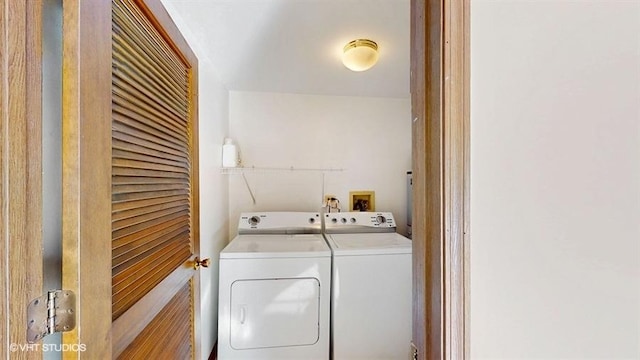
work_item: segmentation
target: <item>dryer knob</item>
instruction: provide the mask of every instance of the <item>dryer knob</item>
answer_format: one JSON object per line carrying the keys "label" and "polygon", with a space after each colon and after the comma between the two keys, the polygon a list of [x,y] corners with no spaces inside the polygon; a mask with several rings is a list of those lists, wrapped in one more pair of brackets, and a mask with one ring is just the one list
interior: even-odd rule
{"label": "dryer knob", "polygon": [[308,220],[310,224],[314,224],[315,222],[315,218],[309,218],[309,220]]}
{"label": "dryer knob", "polygon": [[336,218],[332,218],[331,221],[331,222],[335,224],[336,222],[337,224],[337,219]]}
{"label": "dryer knob", "polygon": [[385,224],[386,222],[386,218],[384,216],[380,215],[376,217],[376,220],[378,224]]}
{"label": "dryer knob", "polygon": [[342,218],[341,221],[344,225],[345,224],[347,223],[347,219],[346,218]]}
{"label": "dryer knob", "polygon": [[257,216],[251,216],[248,221],[251,226],[255,226],[260,222],[260,218]]}

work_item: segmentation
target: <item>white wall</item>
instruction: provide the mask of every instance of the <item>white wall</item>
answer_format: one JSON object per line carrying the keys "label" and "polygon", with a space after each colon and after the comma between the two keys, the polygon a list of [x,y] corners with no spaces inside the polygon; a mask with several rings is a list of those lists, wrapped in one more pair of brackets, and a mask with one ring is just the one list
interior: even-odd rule
{"label": "white wall", "polygon": [[536,359],[596,358],[607,359],[640,359],[640,265],[640,1],[491,1],[473,0],[471,6],[471,228],[471,353],[473,358]]}
{"label": "white wall", "polygon": [[345,212],[349,204],[349,190],[375,190],[375,210],[391,211],[395,216],[401,233],[406,232],[406,174],[411,164],[411,142],[410,99],[402,99],[306,95],[231,91],[229,106],[229,133],[239,146],[244,166],[345,169],[341,172],[274,171],[255,171],[244,173],[257,201],[254,205],[241,175],[229,175],[229,199],[230,237],[235,236],[239,212],[273,210],[320,211],[324,194],[336,194]]}
{"label": "white wall", "polygon": [[228,241],[228,178],[220,173],[222,155],[220,143],[226,135],[228,127],[228,92],[212,70],[212,66],[206,63],[200,63],[199,74],[199,121],[200,191],[200,253],[202,258],[211,258],[211,264],[209,269],[201,269],[201,290],[202,346],[202,353],[203,359],[207,359],[217,340],[217,318],[219,253]]}

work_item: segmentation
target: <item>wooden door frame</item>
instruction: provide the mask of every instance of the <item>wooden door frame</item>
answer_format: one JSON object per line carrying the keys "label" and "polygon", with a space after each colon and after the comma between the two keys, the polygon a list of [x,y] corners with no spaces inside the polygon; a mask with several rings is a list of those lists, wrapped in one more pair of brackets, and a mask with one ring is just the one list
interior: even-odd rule
{"label": "wooden door frame", "polygon": [[[105,283],[104,279],[111,279],[111,172],[104,169],[111,169],[111,0],[65,0],[63,4],[62,141],[62,247],[63,251],[62,268],[62,288],[76,292],[78,300],[76,312],[76,329],[63,334],[62,340],[64,344],[81,344],[86,351],[80,352],[68,351],[63,353],[64,358],[111,359],[111,282]],[[91,294],[93,302],[80,301],[82,293]]]}
{"label": "wooden door frame", "polygon": [[420,359],[469,359],[469,275],[470,133],[470,0],[445,0],[439,1],[411,0],[411,72],[413,183],[414,295],[413,340]]}
{"label": "wooden door frame", "polygon": [[36,346],[21,350],[10,346],[26,346],[27,306],[31,300],[43,294],[43,270],[41,265],[43,257],[42,246],[42,89],[42,9],[40,2],[0,0],[0,34],[2,38],[0,52],[1,95],[0,102],[0,196],[2,203],[0,210],[0,263],[2,267],[0,282],[0,319],[3,319],[0,331],[0,357],[28,359],[42,358],[42,349]]}

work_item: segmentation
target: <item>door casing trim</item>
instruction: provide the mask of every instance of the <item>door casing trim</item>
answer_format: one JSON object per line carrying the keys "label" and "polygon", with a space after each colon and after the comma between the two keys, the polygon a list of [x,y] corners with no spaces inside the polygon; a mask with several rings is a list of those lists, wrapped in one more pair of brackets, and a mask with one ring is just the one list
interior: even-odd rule
{"label": "door casing trim", "polygon": [[411,0],[411,97],[412,101],[413,203],[414,275],[414,320],[413,339],[420,359],[469,359],[469,287],[470,165],[470,0],[455,1],[451,0],[433,1]]}

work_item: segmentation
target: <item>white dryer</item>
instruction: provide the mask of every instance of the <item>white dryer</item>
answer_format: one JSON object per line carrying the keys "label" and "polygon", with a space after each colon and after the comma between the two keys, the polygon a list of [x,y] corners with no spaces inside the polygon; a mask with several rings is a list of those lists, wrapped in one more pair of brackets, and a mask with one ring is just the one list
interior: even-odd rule
{"label": "white dryer", "polygon": [[289,212],[241,213],[237,235],[220,254],[218,332],[218,359],[320,359],[325,360],[329,358],[329,321],[330,299],[331,253],[320,232],[322,219],[319,213]]}
{"label": "white dryer", "polygon": [[412,241],[396,232],[396,224],[391,212],[343,212],[325,214],[325,236],[331,248],[333,259],[331,312],[331,328],[332,360],[374,359],[409,359],[411,352],[410,348],[412,328]]}

